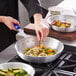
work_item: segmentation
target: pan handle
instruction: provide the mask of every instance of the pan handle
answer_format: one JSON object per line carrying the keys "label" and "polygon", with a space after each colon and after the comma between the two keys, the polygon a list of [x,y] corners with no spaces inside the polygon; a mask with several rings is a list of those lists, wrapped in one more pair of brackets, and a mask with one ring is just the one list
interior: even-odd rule
{"label": "pan handle", "polygon": [[14,24],[15,29],[17,29],[17,30],[21,29],[20,25]]}

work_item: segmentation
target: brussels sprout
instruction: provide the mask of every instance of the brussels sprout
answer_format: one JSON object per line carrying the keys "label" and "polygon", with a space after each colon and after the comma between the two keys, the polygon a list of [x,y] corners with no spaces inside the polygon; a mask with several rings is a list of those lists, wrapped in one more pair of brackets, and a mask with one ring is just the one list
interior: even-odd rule
{"label": "brussels sprout", "polygon": [[12,68],[8,68],[8,70],[2,70],[4,69],[0,70],[0,76],[28,76],[28,74],[24,69]]}
{"label": "brussels sprout", "polygon": [[8,72],[7,71],[6,76],[14,76],[14,73],[12,72]]}
{"label": "brussels sprout", "polygon": [[7,73],[3,73],[5,72],[0,71],[0,76],[5,76],[6,74]]}
{"label": "brussels sprout", "polygon": [[24,74],[24,76],[28,76],[28,74]]}
{"label": "brussels sprout", "polygon": [[9,69],[7,70],[12,72],[14,70],[11,68],[7,68]]}
{"label": "brussels sprout", "polygon": [[2,69],[1,71],[5,73],[7,73],[9,71]]}

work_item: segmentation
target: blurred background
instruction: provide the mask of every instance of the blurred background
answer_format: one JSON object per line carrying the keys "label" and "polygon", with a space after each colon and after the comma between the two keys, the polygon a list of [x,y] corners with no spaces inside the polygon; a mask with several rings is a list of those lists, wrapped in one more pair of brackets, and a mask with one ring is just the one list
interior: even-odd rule
{"label": "blurred background", "polygon": [[[19,1],[19,14],[20,22],[22,26],[23,27],[29,23],[28,14],[28,13],[26,9],[20,1],[20,0]],[[43,8],[48,9],[48,7],[55,6],[62,2],[64,0],[40,0],[42,7],[45,7]]]}

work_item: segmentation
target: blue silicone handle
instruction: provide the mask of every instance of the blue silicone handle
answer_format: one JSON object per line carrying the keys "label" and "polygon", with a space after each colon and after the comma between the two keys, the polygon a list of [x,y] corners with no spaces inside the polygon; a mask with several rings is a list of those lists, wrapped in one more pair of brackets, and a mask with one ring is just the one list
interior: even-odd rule
{"label": "blue silicone handle", "polygon": [[14,26],[17,30],[21,29],[20,25],[14,24]]}

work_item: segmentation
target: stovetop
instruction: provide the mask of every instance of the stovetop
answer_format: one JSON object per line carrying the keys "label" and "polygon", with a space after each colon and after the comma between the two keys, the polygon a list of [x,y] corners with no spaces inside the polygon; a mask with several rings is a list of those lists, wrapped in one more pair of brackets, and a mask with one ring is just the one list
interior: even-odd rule
{"label": "stovetop", "polygon": [[21,62],[29,64],[34,67],[36,71],[35,76],[76,76],[76,47],[70,46],[65,45],[64,50],[59,58],[58,57],[55,61],[47,63],[43,64],[45,63],[40,64],[34,63],[30,63],[25,61],[21,59],[18,55],[14,57],[14,58],[9,61],[12,62]]}

